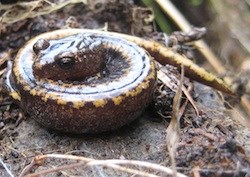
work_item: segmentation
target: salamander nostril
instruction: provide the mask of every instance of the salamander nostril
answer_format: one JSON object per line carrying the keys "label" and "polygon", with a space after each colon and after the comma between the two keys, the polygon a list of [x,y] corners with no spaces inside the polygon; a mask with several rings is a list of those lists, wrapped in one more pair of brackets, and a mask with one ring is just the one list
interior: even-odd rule
{"label": "salamander nostril", "polygon": [[50,44],[47,40],[43,39],[39,39],[33,46],[33,51],[37,54],[42,50],[43,50],[47,49],[50,45]]}

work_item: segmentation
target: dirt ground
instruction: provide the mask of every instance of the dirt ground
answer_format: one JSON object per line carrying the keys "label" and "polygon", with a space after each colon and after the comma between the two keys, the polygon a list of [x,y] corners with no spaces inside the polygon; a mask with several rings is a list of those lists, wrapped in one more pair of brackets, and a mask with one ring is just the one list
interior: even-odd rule
{"label": "dirt ground", "polygon": [[[116,131],[93,135],[70,135],[47,130],[36,123],[33,117],[23,114],[21,109],[4,93],[1,84],[0,124],[0,158],[14,176],[19,176],[21,172],[32,160],[34,156],[45,154],[60,154],[82,156],[97,159],[119,159],[138,160],[158,164],[167,167],[171,167],[171,161],[166,142],[166,131],[171,119],[164,119],[153,113],[150,108],[138,119]],[[193,95],[200,113],[198,117],[191,105],[187,105],[180,123],[181,127],[180,136],[175,155],[177,171],[188,176],[197,176],[196,169],[200,176],[250,176],[250,130],[232,117],[232,110],[225,106],[220,94],[210,87],[195,83]],[[66,6],[59,10],[44,15],[22,20],[11,24],[0,23],[0,57],[1,70],[6,69],[6,62],[1,62],[3,58],[13,59],[19,48],[31,38],[42,32],[71,27],[97,29],[107,27],[109,31],[115,31],[149,38],[155,30],[155,23],[144,21],[152,13],[146,8],[140,5],[135,1],[127,1],[111,0],[109,1],[96,1],[86,4],[81,3]],[[83,165],[79,167],[60,170],[46,175],[48,176],[132,176],[134,174],[96,165],[90,167]],[[78,161],[73,160],[48,158],[39,166],[32,169],[29,173],[35,173],[42,170],[51,169],[63,165],[69,165]],[[160,176],[167,176],[161,172],[137,167],[141,171],[145,171]],[[1,164],[0,166],[0,176],[10,176]]]}

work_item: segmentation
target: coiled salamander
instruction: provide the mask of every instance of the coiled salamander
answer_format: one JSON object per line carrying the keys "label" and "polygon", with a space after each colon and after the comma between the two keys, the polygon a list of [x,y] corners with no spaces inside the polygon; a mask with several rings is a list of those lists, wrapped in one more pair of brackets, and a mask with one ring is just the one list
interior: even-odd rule
{"label": "coiled salamander", "polygon": [[177,67],[183,64],[188,77],[228,93],[232,93],[222,81],[191,62],[191,61],[156,42],[148,41],[137,37],[111,32],[105,32],[96,30],[78,29],[65,29],[42,34],[30,40],[18,53],[11,67],[6,75],[5,86],[11,97],[18,101],[21,107],[27,112],[35,117],[36,121],[48,128],[64,132],[77,133],[94,133],[108,131],[115,129],[129,123],[140,115],[150,102],[152,97],[156,80],[157,79],[155,66],[152,57],[162,64],[171,64]]}

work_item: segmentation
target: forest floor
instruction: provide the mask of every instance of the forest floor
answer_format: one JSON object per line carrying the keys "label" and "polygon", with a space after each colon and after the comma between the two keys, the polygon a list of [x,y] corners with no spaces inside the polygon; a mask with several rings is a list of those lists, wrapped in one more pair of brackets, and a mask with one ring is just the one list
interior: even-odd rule
{"label": "forest floor", "polygon": [[[69,166],[80,161],[68,159],[68,155],[72,155],[94,159],[103,160],[107,159],[134,160],[153,163],[166,167],[171,167],[171,159],[167,146],[166,131],[171,119],[164,119],[147,111],[138,119],[116,131],[94,135],[74,135],[64,134],[48,130],[42,127],[31,116],[23,114],[22,110],[3,92],[2,85],[0,85],[1,96],[0,101],[0,158],[2,165],[0,163],[0,176],[19,176],[26,166],[31,163],[35,156],[49,154],[63,154],[66,158],[47,157],[44,162],[31,169],[28,174],[36,173],[50,169],[56,169],[55,172],[48,173],[47,176],[130,176],[137,173],[122,172],[118,169],[105,165],[80,166],[58,169],[59,166]],[[233,118],[238,115],[226,106],[224,101],[215,89],[194,82],[195,88],[193,92],[195,103],[201,115],[196,114],[192,106],[188,104],[180,122],[181,127],[175,155],[175,164],[177,171],[188,176],[245,176],[250,170],[250,129],[240,121]],[[145,23],[150,16],[150,10],[131,1],[107,0],[108,1],[94,1],[87,4],[82,3],[66,5],[58,10],[39,16],[33,15],[39,12],[39,6],[33,6],[34,13],[30,12],[30,19],[18,20],[20,14],[15,17],[16,22],[9,24],[3,22],[0,26],[0,58],[1,70],[5,72],[6,64],[4,58],[13,59],[19,49],[30,39],[40,33],[65,28],[77,28],[100,29],[107,27],[108,31],[113,31],[148,38],[156,34],[154,22]],[[136,166],[137,170],[160,176],[167,176],[164,172],[150,168]],[[133,168],[130,163],[126,168]],[[4,165],[12,172],[7,172]],[[21,13],[23,8],[18,7]],[[3,73],[0,78],[3,80]]]}

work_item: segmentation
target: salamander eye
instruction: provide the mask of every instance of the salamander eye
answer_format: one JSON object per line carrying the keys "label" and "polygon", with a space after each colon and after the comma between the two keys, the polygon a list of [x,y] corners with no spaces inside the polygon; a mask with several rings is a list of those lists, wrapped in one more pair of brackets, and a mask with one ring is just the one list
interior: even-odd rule
{"label": "salamander eye", "polygon": [[63,70],[67,70],[73,68],[73,67],[75,64],[75,59],[70,57],[65,57],[58,59],[57,62],[60,68],[65,69]]}
{"label": "salamander eye", "polygon": [[47,49],[50,45],[50,44],[47,40],[43,39],[39,39],[33,46],[33,51],[37,54],[42,50],[43,50]]}

